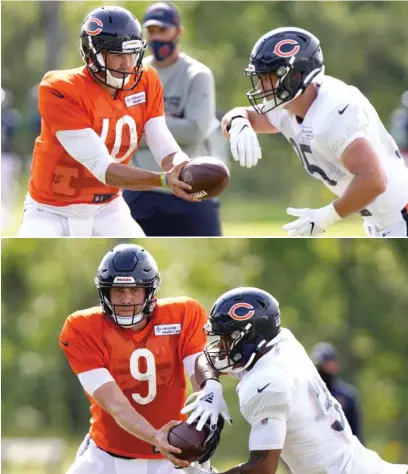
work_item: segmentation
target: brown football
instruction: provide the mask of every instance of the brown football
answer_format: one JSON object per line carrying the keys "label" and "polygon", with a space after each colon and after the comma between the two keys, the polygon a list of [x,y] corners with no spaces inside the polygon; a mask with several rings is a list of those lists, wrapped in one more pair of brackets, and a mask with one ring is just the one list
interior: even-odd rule
{"label": "brown football", "polygon": [[228,185],[230,180],[230,173],[228,168],[220,159],[204,156],[206,157],[197,157],[190,160],[182,170],[179,179],[192,186],[191,194],[202,199],[207,199],[219,196],[225,189]]}
{"label": "brown football", "polygon": [[170,444],[182,450],[180,454],[173,453],[175,457],[192,462],[197,461],[203,454],[205,450],[204,448],[204,444],[209,434],[209,428],[205,425],[201,431],[197,431],[194,424],[190,425],[184,422],[175,426],[169,431],[168,440]]}

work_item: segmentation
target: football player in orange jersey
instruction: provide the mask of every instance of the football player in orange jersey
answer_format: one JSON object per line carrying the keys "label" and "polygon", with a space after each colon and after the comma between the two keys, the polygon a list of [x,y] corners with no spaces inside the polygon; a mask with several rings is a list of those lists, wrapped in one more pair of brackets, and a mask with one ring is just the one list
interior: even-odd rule
{"label": "football player in orange jersey", "polygon": [[[79,379],[91,404],[91,427],[78,452],[76,459],[66,474],[175,474],[173,463],[179,467],[188,466],[187,462],[175,458],[173,454],[181,451],[167,443],[168,430],[183,418],[180,413],[185,401],[186,383],[184,371],[189,375],[194,389],[198,389],[195,377],[195,361],[202,352],[206,342],[203,326],[207,320],[206,312],[197,301],[186,297],[157,299],[160,277],[156,262],[148,252],[138,245],[123,244],[117,246],[105,255],[100,264],[95,281],[99,294],[101,306],[75,312],[66,319],[60,338],[60,346],[66,354],[71,367]],[[219,423],[210,436],[205,454],[199,462],[207,462],[217,447],[223,423]]]}
{"label": "football player in orange jersey", "polygon": [[[47,72],[39,86],[38,103],[42,121],[41,133],[35,142],[30,180],[19,237],[112,236],[132,237],[145,235],[140,226],[133,221],[128,208],[120,194],[120,189],[147,190],[162,186],[168,187],[179,197],[192,201],[198,200],[187,193],[192,188],[179,179],[180,171],[189,158],[181,150],[166,125],[162,87],[156,71],[151,66],[141,66],[147,43],[142,38],[141,27],[135,16],[123,7],[108,7],[96,8],[86,16],[81,29],[81,55],[86,65],[76,69]],[[160,173],[127,166],[143,134],[152,153],[164,171]]]}

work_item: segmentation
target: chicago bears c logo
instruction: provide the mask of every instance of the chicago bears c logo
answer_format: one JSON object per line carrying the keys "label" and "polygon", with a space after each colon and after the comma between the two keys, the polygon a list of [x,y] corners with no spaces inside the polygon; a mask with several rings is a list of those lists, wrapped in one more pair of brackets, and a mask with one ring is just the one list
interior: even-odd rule
{"label": "chicago bears c logo", "polygon": [[[288,39],[286,39],[279,42],[275,45],[274,52],[277,56],[282,57],[290,57],[294,55],[300,50],[300,46],[296,40]],[[293,47],[287,51],[283,51],[282,48],[286,45],[293,45]]]}
{"label": "chicago bears c logo", "polygon": [[[103,23],[100,19],[93,17],[92,17],[87,20],[85,27],[85,30],[87,34],[92,36],[100,34],[103,30]],[[91,26],[92,23],[94,23],[98,26],[95,29],[95,26]]]}
{"label": "chicago bears c logo", "polygon": [[[231,318],[238,321],[243,321],[249,319],[254,315],[255,311],[253,306],[247,303],[241,302],[242,303],[237,303],[233,305],[230,309],[228,313]],[[237,310],[242,309],[241,308],[249,310],[243,313],[245,314],[237,314]]]}

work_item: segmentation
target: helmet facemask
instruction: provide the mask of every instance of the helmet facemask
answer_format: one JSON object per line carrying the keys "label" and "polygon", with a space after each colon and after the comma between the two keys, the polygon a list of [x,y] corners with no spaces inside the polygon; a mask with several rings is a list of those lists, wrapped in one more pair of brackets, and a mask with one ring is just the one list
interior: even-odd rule
{"label": "helmet facemask", "polygon": [[292,56],[284,65],[280,65],[275,69],[264,72],[256,71],[252,63],[245,69],[245,74],[251,77],[252,89],[246,94],[253,108],[260,114],[265,114],[273,110],[277,111],[282,109],[305,92],[306,88],[312,83],[314,78],[319,74],[324,72],[324,66],[318,67],[306,75],[302,68],[302,64],[295,64],[296,57]]}
{"label": "helmet facemask", "polygon": [[[253,326],[250,322],[241,330],[238,329],[225,334],[211,330],[211,324],[209,321],[205,326],[204,330],[207,335],[214,337],[213,341],[207,344],[204,350],[204,353],[209,364],[216,370],[223,373],[229,372],[238,373],[249,368],[255,361],[256,356],[261,354],[264,349],[269,348],[279,340],[280,333],[272,340],[268,342],[261,336],[253,338]],[[219,347],[223,341],[224,350]]]}
{"label": "helmet facemask", "polygon": [[[136,40],[124,41],[119,49],[116,45],[108,46],[102,43],[100,47],[96,47],[91,36],[88,36],[88,46],[86,47],[81,43],[80,53],[83,59],[94,78],[103,84],[114,89],[127,91],[135,88],[139,82],[143,74],[143,69],[142,62],[147,45],[146,41],[142,40]],[[106,67],[106,53],[115,54],[135,54],[135,59],[130,72],[124,73],[124,72]],[[120,74],[122,77],[115,77],[112,73]]]}
{"label": "helmet facemask", "polygon": [[[133,327],[142,321],[150,317],[156,304],[159,285],[159,279],[154,279],[152,282],[144,283],[135,282],[134,277],[122,277],[118,276],[113,283],[106,283],[95,280],[99,293],[101,305],[103,308],[105,315],[115,323],[124,328],[129,328]],[[110,290],[115,287],[145,288],[146,292],[143,303],[133,304],[112,304],[110,294]],[[125,307],[132,308],[132,314],[124,316],[119,314]]]}

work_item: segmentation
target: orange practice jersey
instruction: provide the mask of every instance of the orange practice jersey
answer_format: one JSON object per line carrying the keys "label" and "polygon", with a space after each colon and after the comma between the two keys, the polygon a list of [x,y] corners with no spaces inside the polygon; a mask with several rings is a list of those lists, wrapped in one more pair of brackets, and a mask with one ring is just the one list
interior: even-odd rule
{"label": "orange practice jersey", "polygon": [[[185,418],[180,413],[186,399],[186,383],[183,362],[183,358],[202,351],[207,340],[203,330],[207,317],[204,309],[194,299],[183,298],[159,299],[148,324],[141,332],[122,328],[103,316],[101,309],[97,307],[77,312],[68,317],[61,333],[60,346],[64,351],[74,372],[77,374],[99,368],[107,368],[136,411],[144,417],[157,429],[173,419],[180,420]],[[87,394],[91,404],[91,423],[90,434],[95,443],[104,450],[127,457],[142,458],[162,458],[161,454],[156,451],[153,446],[133,436],[121,428],[108,413],[99,406],[91,396]],[[150,374],[149,381],[142,380],[145,373]]]}
{"label": "orange practice jersey", "polygon": [[119,188],[105,185],[99,181],[81,164],[67,153],[56,137],[56,132],[66,130],[76,130],[90,128],[103,138],[111,156],[119,163],[128,164],[144,131],[145,123],[152,118],[164,115],[164,107],[162,87],[156,71],[151,67],[145,65],[143,75],[137,87],[130,91],[118,91],[116,98],[112,98],[92,77],[85,67],[71,70],[49,72],[44,77],[39,87],[38,103],[42,121],[41,133],[35,142],[29,188],[30,195],[38,202],[54,206],[63,206],[78,203],[96,203],[107,202],[119,194]]}

